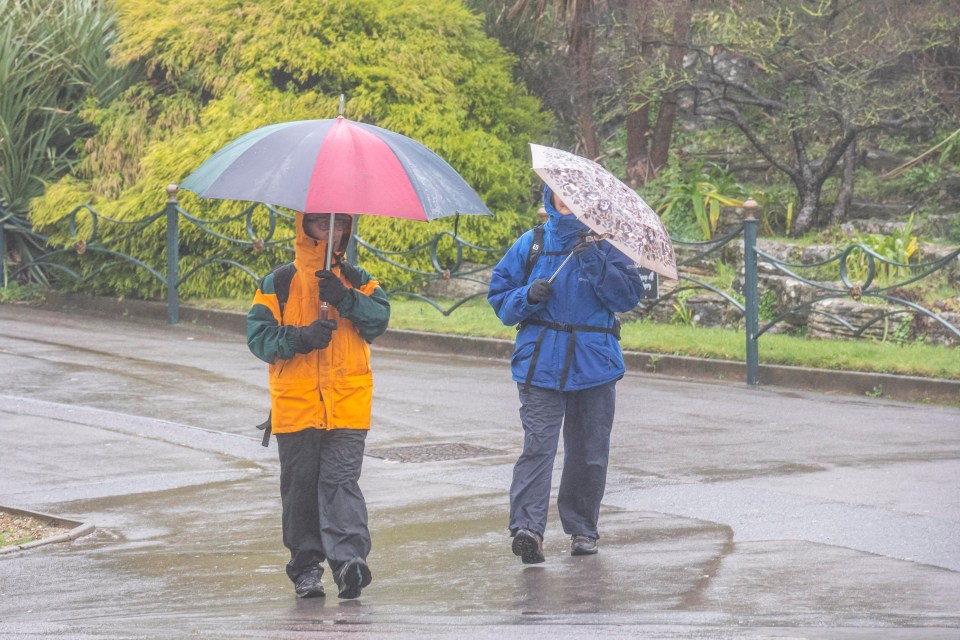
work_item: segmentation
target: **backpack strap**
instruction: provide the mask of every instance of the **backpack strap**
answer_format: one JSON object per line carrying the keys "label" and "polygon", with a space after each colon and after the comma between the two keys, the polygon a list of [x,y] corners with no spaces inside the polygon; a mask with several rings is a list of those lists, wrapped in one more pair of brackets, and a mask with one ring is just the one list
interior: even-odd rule
{"label": "backpack strap", "polygon": [[533,269],[541,255],[556,256],[562,255],[565,256],[569,254],[569,251],[554,251],[544,252],[544,224],[540,224],[533,228],[533,240],[529,249],[525,266],[524,284],[528,281]]}
{"label": "backpack strap", "polygon": [[527,282],[536,263],[543,251],[544,239],[544,224],[541,223],[533,228],[533,239],[526,259],[525,268],[524,283]]}
{"label": "backpack strap", "polygon": [[296,272],[295,264],[291,262],[280,266],[273,270],[274,280],[274,289],[278,300],[280,311],[280,324],[283,324],[283,314],[286,302],[289,298],[290,287],[294,276]]}
{"label": "backpack strap", "polygon": [[264,432],[263,437],[261,443],[263,447],[269,447],[269,441],[272,431],[272,411],[270,411],[266,420],[262,423],[256,426],[256,428]]}

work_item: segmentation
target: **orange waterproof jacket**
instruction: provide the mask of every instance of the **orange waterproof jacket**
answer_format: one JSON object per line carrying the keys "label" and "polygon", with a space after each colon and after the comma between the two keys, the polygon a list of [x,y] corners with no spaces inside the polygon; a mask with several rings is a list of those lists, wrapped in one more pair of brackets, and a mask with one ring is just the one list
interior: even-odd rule
{"label": "orange waterproof jacket", "polygon": [[338,266],[332,269],[349,290],[346,297],[335,307],[329,304],[328,317],[338,323],[328,347],[301,355],[294,352],[296,331],[320,318],[317,270],[323,269],[327,242],[314,240],[304,233],[302,224],[303,216],[296,214],[295,271],[289,289],[289,295],[282,314],[274,286],[276,272],[267,275],[260,284],[247,318],[247,338],[250,351],[269,364],[269,383],[271,395],[271,425],[273,433],[289,433],[311,428],[322,429],[369,429],[373,384],[368,343],[386,330],[390,312],[389,302],[379,283],[358,267],[350,268],[349,279]]}

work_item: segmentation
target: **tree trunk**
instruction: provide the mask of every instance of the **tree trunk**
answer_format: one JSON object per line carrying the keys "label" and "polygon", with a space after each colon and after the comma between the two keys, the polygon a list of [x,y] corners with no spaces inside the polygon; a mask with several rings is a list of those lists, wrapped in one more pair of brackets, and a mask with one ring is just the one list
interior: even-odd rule
{"label": "tree trunk", "polygon": [[855,173],[857,158],[857,149],[856,140],[848,146],[844,152],[841,183],[836,201],[831,212],[830,220],[831,224],[839,224],[845,221],[848,215],[854,192]]}
{"label": "tree trunk", "polygon": [[798,192],[800,200],[800,205],[799,210],[790,231],[790,237],[798,237],[812,228],[816,221],[817,217],[817,211],[822,187],[822,183],[818,184],[810,183],[799,183],[795,182]]}
{"label": "tree trunk", "polygon": [[595,48],[595,28],[593,15],[575,21],[571,26],[570,53],[576,76],[574,80],[575,85],[573,90],[580,139],[583,145],[583,155],[591,159],[597,159],[600,154],[593,112],[594,101],[593,96],[593,60]]}
{"label": "tree trunk", "polygon": [[598,139],[597,139],[595,122],[593,116],[593,103],[592,96],[585,94],[579,97],[578,101],[578,126],[581,142],[583,146],[583,155],[589,159],[596,160],[600,155]]}
{"label": "tree trunk", "polygon": [[[628,182],[632,188],[642,185],[655,176],[649,162],[649,149],[652,132],[650,121],[650,109],[651,97],[641,92],[629,95],[625,122],[626,132],[626,168]],[[623,87],[629,87],[633,82],[633,74],[630,70],[652,54],[651,20],[653,13],[650,9],[651,0],[622,0],[614,5],[618,20],[622,27],[619,31],[624,39],[625,63],[622,68],[621,80]]]}
{"label": "tree trunk", "polygon": [[629,112],[626,118],[627,150],[627,175],[630,186],[635,187],[643,185],[655,176],[654,172],[649,159],[648,145],[651,134],[651,129],[649,123],[649,105],[645,104],[642,108]]}
{"label": "tree trunk", "polygon": [[651,177],[655,176],[669,161],[669,154],[672,138],[673,127],[678,109],[677,101],[677,91],[667,91],[661,98],[660,108],[652,137],[649,155],[649,165],[652,173]]}
{"label": "tree trunk", "polygon": [[[654,175],[668,163],[673,129],[678,109],[677,101],[679,93],[674,89],[669,89],[662,95],[658,116],[650,144],[649,163]],[[667,67],[678,76],[682,73],[683,58],[688,49],[684,45],[688,44],[695,0],[684,0],[676,3],[673,26],[673,37],[674,43],[668,55]]]}

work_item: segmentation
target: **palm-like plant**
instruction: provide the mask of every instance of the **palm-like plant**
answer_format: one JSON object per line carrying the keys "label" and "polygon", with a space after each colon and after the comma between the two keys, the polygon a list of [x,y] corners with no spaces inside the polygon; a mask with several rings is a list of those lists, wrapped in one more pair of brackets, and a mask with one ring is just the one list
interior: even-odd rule
{"label": "palm-like plant", "polygon": [[705,239],[710,240],[718,225],[722,206],[742,206],[743,200],[744,188],[733,180],[729,174],[715,167],[712,172],[705,169],[703,161],[698,161],[687,173],[679,175],[667,184],[667,192],[659,202],[656,210],[662,216],[667,215],[677,207],[688,208],[692,211],[697,224]]}
{"label": "palm-like plant", "polygon": [[[88,99],[107,101],[123,88],[128,72],[108,65],[109,48],[115,37],[113,14],[107,3],[100,0],[0,0],[0,15],[5,16],[0,31],[0,195],[0,218],[5,246],[0,246],[0,257],[5,256],[12,262],[26,262],[41,249],[37,237],[31,233],[27,215],[30,200],[41,194],[49,181],[65,173],[71,166],[75,144],[87,130],[78,112]],[[45,274],[36,269],[30,274],[34,279],[45,281]],[[7,283],[7,259],[2,264],[2,285]]]}

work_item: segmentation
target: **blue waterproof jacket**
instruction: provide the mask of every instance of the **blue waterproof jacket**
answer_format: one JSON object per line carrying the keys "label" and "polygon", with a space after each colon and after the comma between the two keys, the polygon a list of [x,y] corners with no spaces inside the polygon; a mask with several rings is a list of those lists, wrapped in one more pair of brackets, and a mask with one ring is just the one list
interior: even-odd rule
{"label": "blue waterproof jacket", "polygon": [[[528,278],[525,277],[527,259],[534,235],[532,230],[523,234],[494,268],[487,300],[505,325],[520,324],[512,360],[512,378],[518,382],[526,382],[532,365],[536,364],[529,384],[537,387],[568,391],[590,388],[621,378],[625,371],[622,354],[617,338],[612,332],[616,321],[614,313],[628,311],[637,305],[645,289],[636,264],[606,241],[599,242],[568,262],[553,283],[553,294],[545,303],[531,304],[526,297],[531,283],[536,279],[549,279],[570,252],[573,246],[589,229],[573,215],[560,215],[552,205],[550,189],[544,188],[544,206],[549,216],[544,228],[544,245],[541,254]],[[534,364],[534,354],[538,339],[541,345]],[[589,330],[585,327],[612,330],[608,332]]]}

